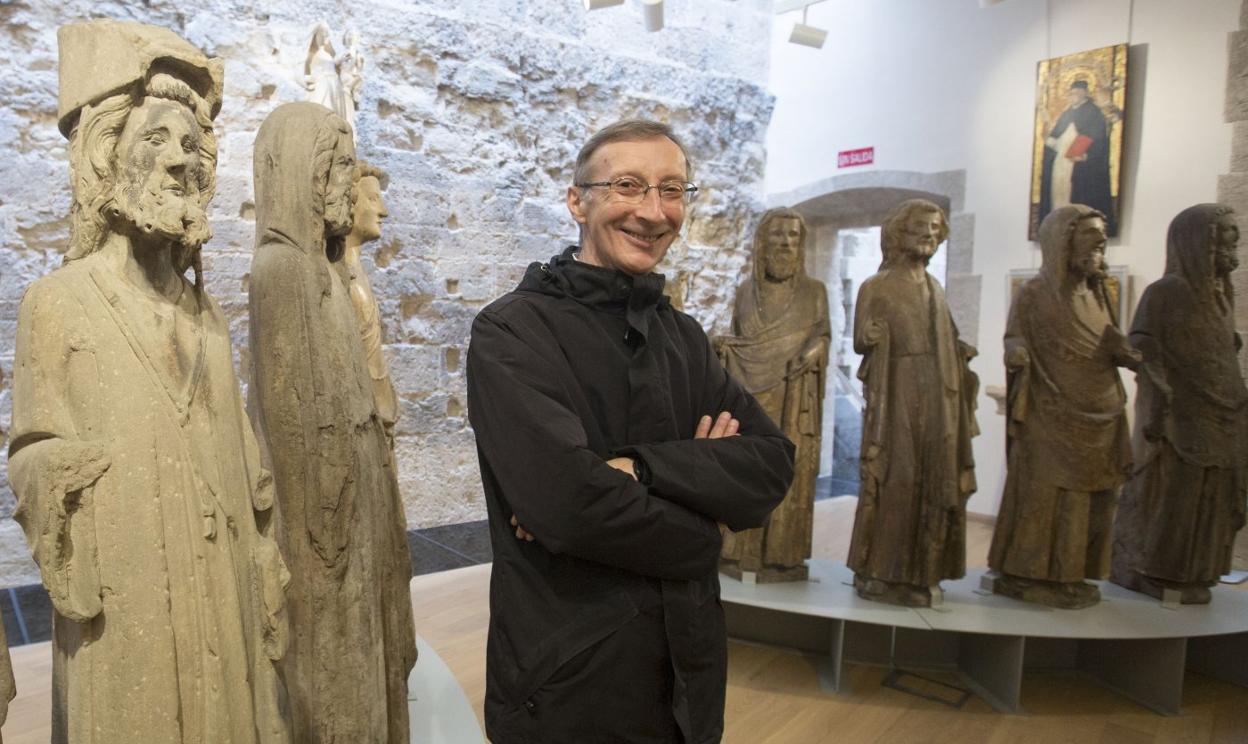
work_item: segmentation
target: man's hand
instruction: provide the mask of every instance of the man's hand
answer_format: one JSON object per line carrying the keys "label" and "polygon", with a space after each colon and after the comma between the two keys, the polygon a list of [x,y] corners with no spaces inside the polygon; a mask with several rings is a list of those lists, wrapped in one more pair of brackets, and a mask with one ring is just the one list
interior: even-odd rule
{"label": "man's hand", "polygon": [[694,439],[714,439],[737,436],[739,432],[740,422],[727,411],[723,411],[713,421],[711,415],[704,415],[700,420],[694,435]]}
{"label": "man's hand", "polygon": [[515,535],[518,539],[522,539],[526,541],[531,542],[535,540],[535,536],[523,528],[518,522],[517,518],[513,515],[510,520],[511,526],[515,527]]}

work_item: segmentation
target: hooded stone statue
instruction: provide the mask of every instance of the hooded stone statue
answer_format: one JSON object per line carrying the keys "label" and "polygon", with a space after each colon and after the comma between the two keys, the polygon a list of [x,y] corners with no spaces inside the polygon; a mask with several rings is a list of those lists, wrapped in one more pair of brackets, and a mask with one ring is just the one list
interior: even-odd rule
{"label": "hooded stone statue", "polygon": [[731,336],[716,338],[716,347],[728,373],[743,384],[796,447],[795,476],[783,502],[773,512],[766,526],[725,535],[720,570],[739,579],[743,572],[754,572],[759,582],[807,579],[805,561],[811,554],[815,481],[819,470],[822,412],[830,334],[827,294],[823,283],[808,277],[805,271],[806,223],[799,213],[790,209],[774,209],[764,213],[754,237],[754,275],[739,288],[734,308]]}
{"label": "hooded stone statue", "polygon": [[1248,489],[1248,393],[1236,358],[1242,342],[1234,327],[1234,298],[1230,274],[1237,265],[1238,228],[1231,208],[1218,204],[1200,204],[1181,211],[1169,226],[1165,276],[1147,287],[1141,298],[1130,333],[1131,343],[1143,353],[1144,363],[1138,374],[1134,442],[1136,470],[1121,497],[1114,531],[1111,581],[1161,598],[1165,589],[1179,592],[1183,603],[1208,603],[1211,599],[1210,589],[1230,568],[1236,532],[1245,525],[1245,500]]}
{"label": "hooded stone statue", "polygon": [[[18,317],[8,477],[19,500],[16,513],[54,607],[52,742],[285,742],[275,661],[287,642],[282,590],[287,577],[272,537],[272,485],[242,406],[226,319],[200,282],[199,248],[210,234],[204,214],[214,188],[216,149],[212,118],[220,102],[220,65],[166,30],[134,23],[95,21],[60,29],[61,130],[68,133],[73,200],[71,242],[64,265],[27,288]],[[194,284],[183,275],[194,265]]]}
{"label": "hooded stone statue", "polygon": [[855,573],[855,589],[865,598],[910,606],[930,606],[933,588],[942,580],[965,575],[965,504],[976,488],[971,438],[979,432],[974,414],[978,380],[967,364],[976,350],[960,340],[941,287],[925,268],[948,231],[947,220],[937,204],[917,199],[901,203],[887,218],[880,233],[884,259],[879,272],[862,283],[855,306],[854,349],[864,357],[858,373],[866,399],[861,450],[861,487],[847,563]]}
{"label": "hooded stone statue", "polygon": [[261,126],[254,148],[257,240],[250,281],[250,338],[255,412],[271,458],[280,518],[278,539],[293,574],[288,597],[292,633],[290,650],[281,668],[289,693],[293,733],[299,742],[408,742],[407,677],[416,657],[408,583],[411,573],[404,516],[383,424],[375,407],[368,367],[348,289],[335,264],[343,258],[344,237],[352,225],[354,149],[348,125],[326,108],[312,103],[288,103],[276,109]]}
{"label": "hooded stone statue", "polygon": [[1099,211],[1080,204],[1056,208],[1039,227],[1043,262],[1039,275],[1022,286],[1012,303],[1004,340],[1008,398],[1007,434],[1008,472],[988,565],[1003,574],[996,582],[995,592],[1063,608],[1087,607],[1099,601],[1099,589],[1084,578],[1103,578],[1109,570],[1110,534],[1117,492],[1131,468],[1124,392],[1117,367],[1134,367],[1139,359],[1117,327],[1116,311],[1105,288],[1105,220]]}

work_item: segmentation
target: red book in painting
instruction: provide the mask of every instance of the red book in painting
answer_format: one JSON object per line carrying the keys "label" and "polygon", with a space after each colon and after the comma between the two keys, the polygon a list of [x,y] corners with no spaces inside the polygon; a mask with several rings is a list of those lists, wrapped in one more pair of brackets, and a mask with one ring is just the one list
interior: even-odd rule
{"label": "red book in painting", "polygon": [[1076,158],[1085,154],[1090,147],[1093,141],[1091,138],[1085,135],[1079,135],[1074,141],[1065,154],[1066,158]]}

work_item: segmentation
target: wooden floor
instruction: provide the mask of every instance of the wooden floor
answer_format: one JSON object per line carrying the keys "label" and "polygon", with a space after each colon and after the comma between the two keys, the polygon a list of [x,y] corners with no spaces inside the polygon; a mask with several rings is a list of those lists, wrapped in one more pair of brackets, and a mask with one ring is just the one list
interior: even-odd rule
{"label": "wooden floor", "polygon": [[[798,652],[730,642],[725,744],[938,744],[1245,744],[1248,740],[1248,690],[1190,673],[1185,684],[1183,716],[1165,718],[1130,702],[1075,673],[1029,673],[1024,683],[1023,704],[1029,715],[1002,715],[975,697],[959,710],[880,686],[886,670],[851,666],[848,692],[832,694],[821,691],[813,659]],[[480,720],[484,688],[484,656],[488,610],[488,565],[417,577],[412,581],[416,628],[455,673]],[[50,649],[46,642],[12,650],[19,691],[3,730],[4,744],[47,743],[49,736]],[[838,499],[817,504],[814,557],[844,560],[855,500]],[[992,526],[973,519],[968,526],[968,565],[984,566]]]}

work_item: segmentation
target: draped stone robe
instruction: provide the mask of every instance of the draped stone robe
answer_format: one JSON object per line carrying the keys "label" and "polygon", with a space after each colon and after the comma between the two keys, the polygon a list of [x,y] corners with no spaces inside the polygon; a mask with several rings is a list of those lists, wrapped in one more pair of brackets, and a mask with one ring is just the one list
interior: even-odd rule
{"label": "draped stone robe", "polygon": [[[267,532],[273,495],[240,397],[225,318],[213,300],[184,281],[176,310],[143,297],[108,265],[106,256],[96,252],[34,282],[23,297],[18,324],[9,473],[19,504],[16,512],[53,603],[53,742],[245,743],[286,741],[272,661],[281,655],[285,641],[282,591],[285,569]],[[112,465],[92,486],[67,495],[58,488],[66,470],[80,466],[66,452],[85,442],[103,446]],[[169,328],[189,342],[185,366],[173,363]]]}

